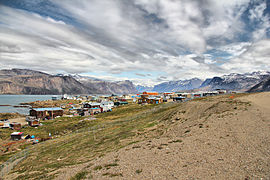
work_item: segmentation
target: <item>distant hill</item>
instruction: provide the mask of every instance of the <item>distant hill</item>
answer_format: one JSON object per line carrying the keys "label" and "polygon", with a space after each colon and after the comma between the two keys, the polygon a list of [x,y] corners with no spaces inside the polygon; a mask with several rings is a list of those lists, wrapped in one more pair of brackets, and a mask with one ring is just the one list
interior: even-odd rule
{"label": "distant hill", "polygon": [[202,80],[201,80],[197,78],[191,78],[193,79],[185,80],[171,81],[162,83],[154,86],[153,91],[160,92],[168,92],[173,91],[173,92],[177,91],[181,91],[194,89],[198,88],[202,84]]}
{"label": "distant hill", "polygon": [[206,89],[210,90],[219,89],[234,90],[238,90],[245,91],[249,89],[262,81],[270,75],[270,72],[264,72],[258,71],[260,72],[256,72],[241,74],[234,73],[227,75],[226,75],[219,77],[210,78],[205,80],[200,87],[200,89]]}
{"label": "distant hill", "polygon": [[85,78],[79,78],[80,76],[76,74],[76,78],[70,75],[64,75],[60,74],[56,75],[52,75],[45,73],[37,71],[25,69],[13,69],[9,70],[5,69],[0,71],[0,94],[37,94],[41,95],[50,94],[122,94],[133,93],[137,92],[136,88],[131,81],[127,81],[109,82],[97,79]]}
{"label": "distant hill", "polygon": [[139,92],[148,91],[167,92],[186,91],[190,92],[192,90],[198,91],[201,90],[203,91],[219,89],[233,90],[246,91],[248,90],[257,84],[261,82],[270,76],[270,72],[264,71],[259,71],[257,72],[247,73],[241,74],[233,73],[219,77],[217,77],[209,78],[203,81],[197,78],[194,78],[186,80],[170,81],[158,84],[153,87],[144,86],[138,85],[136,87]]}
{"label": "distant hill", "polygon": [[69,76],[56,76],[41,72],[37,71],[30,70],[24,69],[12,69],[10,70],[0,70],[0,94],[36,94],[40,95],[51,94],[82,94],[97,93],[97,89],[93,87],[87,87],[82,84],[73,78]]}
{"label": "distant hill", "polygon": [[270,91],[270,75],[269,77],[265,79],[261,82],[257,84],[248,90],[248,92],[259,92]]}
{"label": "distant hill", "polygon": [[114,81],[116,82],[105,81],[98,79],[94,79],[96,78],[82,76],[76,75],[75,78],[81,83],[87,87],[95,87],[100,94],[127,94],[136,93],[138,92],[135,86],[132,82],[128,80],[122,81]]}
{"label": "distant hill", "polygon": [[136,88],[138,92],[152,91],[154,87],[152,86],[147,86],[137,85]]}

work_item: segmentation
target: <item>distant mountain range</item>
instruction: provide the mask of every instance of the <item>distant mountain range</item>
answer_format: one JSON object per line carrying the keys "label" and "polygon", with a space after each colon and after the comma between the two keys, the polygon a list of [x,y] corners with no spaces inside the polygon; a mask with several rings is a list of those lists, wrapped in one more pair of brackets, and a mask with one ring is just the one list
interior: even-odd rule
{"label": "distant mountain range", "polygon": [[76,79],[70,75],[52,75],[42,72],[24,69],[13,69],[9,70],[5,69],[0,71],[0,94],[38,94],[42,95],[49,94],[112,94],[110,93],[118,94],[122,94],[133,93],[137,92],[133,83],[129,81],[117,82],[107,82],[95,79],[95,80],[84,81],[80,81]]}
{"label": "distant mountain range", "polygon": [[201,80],[197,78],[193,78],[188,80],[182,80],[165,82],[154,86],[154,87],[141,86],[137,86],[137,89],[139,92],[148,91],[167,92],[165,91],[172,92],[180,91],[201,90],[208,90],[223,89],[230,90],[243,91],[247,91],[254,86],[270,77],[270,72],[264,71],[259,71],[257,72],[247,73],[241,74],[233,73],[231,74],[218,77],[209,78],[204,81]]}
{"label": "distant mountain range", "polygon": [[257,92],[270,91],[270,77],[263,80],[263,81],[257,84],[248,90],[248,92]]}
{"label": "distant mountain range", "polygon": [[76,78],[75,79],[84,85],[88,87],[95,87],[99,93],[104,94],[125,94],[136,93],[138,92],[135,86],[132,82],[128,80],[122,81],[116,81],[114,82],[104,81],[96,78],[85,76],[76,75],[72,77]]}
{"label": "distant mountain range", "polygon": [[185,80],[171,81],[162,83],[154,86],[152,90],[154,91],[161,92],[168,92],[172,91],[174,92],[179,91],[183,91],[188,90],[195,89],[199,88],[203,81],[202,80],[197,78],[192,78],[194,79]]}
{"label": "distant mountain range", "polygon": [[260,71],[258,72],[246,73],[242,74],[238,74],[234,73],[227,75],[226,75],[219,77],[215,77],[210,79],[206,79],[202,84],[200,87],[201,88],[209,89],[211,90],[218,89],[235,90],[242,91],[246,91],[253,87],[255,85],[261,82],[267,78],[270,77],[270,72],[264,72]]}
{"label": "distant mountain range", "polygon": [[114,81],[116,82],[106,81],[92,77],[77,75],[64,75],[62,74],[52,75],[42,72],[24,69],[13,69],[9,70],[5,69],[0,71],[0,94],[125,94],[136,93],[146,91],[169,92],[197,90],[210,90],[221,89],[252,92],[265,91],[270,91],[270,72],[263,71],[241,74],[234,73],[218,77],[209,78],[204,81],[198,78],[194,78],[187,80],[183,80],[164,82],[151,87],[137,85],[136,87],[131,81]]}

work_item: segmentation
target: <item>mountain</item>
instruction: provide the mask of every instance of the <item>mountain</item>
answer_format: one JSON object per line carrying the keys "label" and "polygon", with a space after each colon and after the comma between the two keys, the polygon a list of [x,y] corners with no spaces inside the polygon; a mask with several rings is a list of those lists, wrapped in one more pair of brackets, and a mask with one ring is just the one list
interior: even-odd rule
{"label": "mountain", "polygon": [[154,87],[150,86],[147,86],[137,85],[136,88],[138,92],[152,91]]}
{"label": "mountain", "polygon": [[130,81],[129,80],[112,82],[108,81],[101,80],[96,78],[85,76],[75,75],[77,76],[72,76],[74,77],[81,83],[85,86],[88,87],[95,87],[99,93],[100,94],[129,94],[136,93],[138,92],[134,84]]}
{"label": "mountain", "polygon": [[217,89],[236,90],[246,91],[255,85],[259,83],[269,76],[270,74],[270,72],[264,71],[260,71],[256,72],[248,73],[241,74],[233,73],[219,77],[215,77],[211,78],[205,80],[200,87],[200,89],[204,88],[205,89],[212,90]]}
{"label": "mountain", "polygon": [[37,71],[25,69],[13,69],[9,70],[5,69],[0,71],[0,94],[121,94],[136,93],[137,91],[134,85],[131,81],[125,81],[109,82],[101,80],[96,78],[77,75],[66,75],[62,74],[52,75],[45,73]]}
{"label": "mountain", "polygon": [[37,71],[30,70],[24,69],[13,69],[9,70],[5,69],[6,70],[0,70],[0,94],[38,94],[42,95],[47,94],[86,94],[97,93],[97,89],[91,87],[87,87],[82,84],[73,78],[69,76],[57,76]]}
{"label": "mountain", "polygon": [[194,89],[199,88],[203,81],[197,78],[192,78],[194,79],[185,80],[171,81],[162,83],[154,86],[153,91],[162,92],[169,92],[173,91],[174,92],[178,91],[182,91]]}
{"label": "mountain", "polygon": [[248,90],[248,92],[259,92],[270,91],[270,76],[267,78],[266,78],[261,82],[257,84]]}

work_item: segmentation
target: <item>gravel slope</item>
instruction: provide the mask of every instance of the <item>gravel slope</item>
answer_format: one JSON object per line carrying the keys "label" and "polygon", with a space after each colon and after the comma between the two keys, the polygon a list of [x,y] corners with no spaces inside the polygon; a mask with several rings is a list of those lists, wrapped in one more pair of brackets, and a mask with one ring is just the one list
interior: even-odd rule
{"label": "gravel slope", "polygon": [[151,139],[125,147],[117,152],[113,152],[106,155],[91,162],[92,166],[85,170],[89,171],[88,178],[99,179],[262,179],[270,179],[270,93],[253,94],[231,100],[227,97],[216,97],[205,100],[189,102],[182,105],[169,122],[173,124],[162,137]]}

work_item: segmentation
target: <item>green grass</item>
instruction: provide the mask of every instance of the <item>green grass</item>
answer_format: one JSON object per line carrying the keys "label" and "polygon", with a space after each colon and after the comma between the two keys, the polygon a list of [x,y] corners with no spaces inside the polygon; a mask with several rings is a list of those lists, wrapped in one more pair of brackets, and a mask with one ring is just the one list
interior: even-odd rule
{"label": "green grass", "polygon": [[78,173],[72,178],[70,179],[72,180],[79,180],[87,178],[85,177],[90,173],[87,171],[83,171]]}
{"label": "green grass", "polygon": [[96,166],[92,169],[97,170],[101,170],[102,168],[102,166],[100,165]]}
{"label": "green grass", "polygon": [[135,172],[138,174],[140,174],[142,171],[142,169],[137,169]]}
{"label": "green grass", "polygon": [[[138,138],[136,132],[140,129],[146,129],[161,122],[165,122],[173,111],[180,106],[178,104],[170,103],[172,104],[166,104],[142,106],[133,104],[116,108],[113,112],[97,115],[97,119],[93,121],[85,122],[81,124],[77,122],[83,118],[62,118],[55,120],[57,122],[47,122],[40,128],[31,130],[35,133],[39,135],[51,132],[60,136],[56,139],[50,140],[33,146],[30,150],[30,156],[17,167],[13,172],[24,173],[19,175],[18,179],[26,179],[31,171],[39,172],[30,177],[38,179],[45,174],[61,168],[82,163],[87,162],[96,157],[101,156],[107,153],[121,148],[138,141],[132,138]],[[166,129],[164,128],[156,132],[160,134]],[[110,167],[117,164],[113,163],[107,166]],[[94,132],[90,129],[94,129],[97,128]],[[48,176],[48,178],[52,178],[54,176]],[[79,129],[79,133],[75,131]],[[31,131],[30,128],[27,132]]]}

